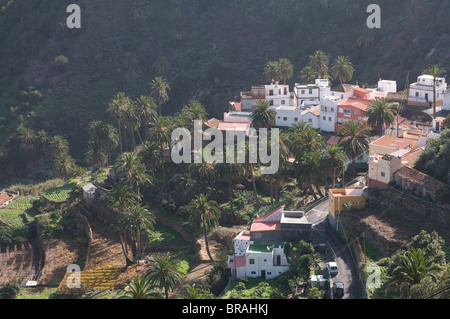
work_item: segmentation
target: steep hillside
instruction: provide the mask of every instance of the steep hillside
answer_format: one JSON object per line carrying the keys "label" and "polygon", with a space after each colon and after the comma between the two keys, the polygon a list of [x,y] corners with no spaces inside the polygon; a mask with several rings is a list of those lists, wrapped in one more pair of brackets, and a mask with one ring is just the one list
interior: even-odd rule
{"label": "steep hillside", "polygon": [[[450,71],[450,0],[379,0],[382,12],[382,29],[369,30],[375,41],[366,50],[356,41],[366,26],[368,0],[235,0],[223,1],[197,0],[116,0],[76,1],[82,11],[82,28],[70,30],[66,27],[66,7],[73,1],[29,0],[0,0],[0,161],[8,161],[9,138],[13,137],[20,123],[37,131],[44,129],[51,135],[59,134],[68,139],[72,155],[79,160],[83,158],[87,140],[87,124],[94,119],[111,120],[105,111],[109,101],[117,91],[123,91],[133,99],[150,92],[149,83],[158,74],[153,64],[158,58],[165,57],[170,66],[167,77],[171,84],[170,101],[165,106],[165,115],[177,112],[191,98],[200,99],[211,116],[219,117],[227,107],[227,102],[252,85],[264,82],[263,67],[268,61],[284,57],[290,59],[295,67],[295,75],[289,83],[296,81],[300,71],[308,62],[309,56],[320,48],[333,58],[338,55],[350,55],[356,70],[353,82],[373,83],[380,77],[397,80],[400,90],[404,87],[407,71],[412,79],[431,63],[438,63]],[[55,63],[55,58],[62,55],[68,59],[63,65]]]}

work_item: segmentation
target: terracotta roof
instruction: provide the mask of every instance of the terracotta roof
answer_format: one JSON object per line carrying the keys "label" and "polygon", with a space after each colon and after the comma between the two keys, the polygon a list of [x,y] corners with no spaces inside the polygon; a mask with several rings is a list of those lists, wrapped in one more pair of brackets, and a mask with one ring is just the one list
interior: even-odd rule
{"label": "terracotta roof", "polygon": [[373,102],[374,101],[361,99],[355,98],[348,98],[346,101],[341,104],[338,105],[341,106],[352,106],[357,108],[363,111],[367,111],[367,110]]}
{"label": "terracotta roof", "polygon": [[267,231],[280,230],[281,228],[281,223],[278,221],[275,221],[271,222],[257,222],[252,224],[250,232],[258,231]]}
{"label": "terracotta roof", "polygon": [[442,122],[447,118],[443,117],[436,117],[435,120],[437,122]]}
{"label": "terracotta roof", "polygon": [[215,118],[211,118],[211,119],[203,123],[207,126],[211,128],[216,128],[216,130],[219,126],[220,121],[219,120]]}
{"label": "terracotta roof", "polygon": [[422,146],[408,153],[403,156],[402,157],[402,161],[404,161],[408,163],[408,166],[412,167],[424,151],[425,150],[425,146]]}
{"label": "terracotta roof", "polygon": [[371,144],[390,148],[398,149],[402,149],[407,147],[414,143],[415,143],[415,141],[411,139],[406,139],[394,137],[386,135],[382,137],[371,143]]}
{"label": "terracotta roof", "polygon": [[331,145],[336,145],[334,146],[338,145],[339,141],[340,141],[341,137],[337,136],[332,136],[327,142],[326,144]]}
{"label": "terracotta roof", "polygon": [[407,99],[407,95],[405,93],[391,92],[387,94],[386,99],[393,102],[399,102],[406,101]]}
{"label": "terracotta roof", "polygon": [[6,192],[4,192],[0,194],[0,206],[7,202],[13,198],[14,198],[14,196]]}
{"label": "terracotta roof", "polygon": [[353,89],[354,91],[359,92],[366,94],[370,93],[371,92],[373,91],[359,87],[357,87]]}
{"label": "terracotta roof", "polygon": [[435,190],[441,188],[445,188],[449,186],[438,180],[413,168],[405,166],[400,169],[393,174],[412,183],[418,185],[422,186],[425,190]]}

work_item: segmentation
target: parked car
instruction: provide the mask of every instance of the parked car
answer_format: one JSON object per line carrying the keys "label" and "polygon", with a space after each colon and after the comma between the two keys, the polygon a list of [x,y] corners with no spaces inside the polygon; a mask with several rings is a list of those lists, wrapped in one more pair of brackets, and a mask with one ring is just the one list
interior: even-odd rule
{"label": "parked car", "polygon": [[337,275],[338,273],[338,267],[336,263],[334,262],[328,262],[326,265],[328,271],[330,275],[330,276]]}
{"label": "parked car", "polygon": [[333,294],[334,298],[342,298],[344,294],[344,283],[339,281],[333,283]]}

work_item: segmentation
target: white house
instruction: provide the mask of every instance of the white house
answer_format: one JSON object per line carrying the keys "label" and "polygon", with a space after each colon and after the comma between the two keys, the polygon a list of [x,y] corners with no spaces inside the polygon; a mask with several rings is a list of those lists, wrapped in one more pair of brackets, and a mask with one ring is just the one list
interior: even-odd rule
{"label": "white house", "polygon": [[228,257],[228,268],[231,270],[232,278],[252,277],[250,278],[260,277],[267,279],[275,278],[284,272],[289,268],[288,261],[285,249],[288,242],[311,239],[312,224],[308,222],[303,212],[289,212],[284,210],[284,206],[281,206],[266,216],[254,220],[250,231],[243,231],[234,238],[234,255]]}
{"label": "white house", "polygon": [[335,128],[335,124],[337,121],[337,115],[338,105],[341,100],[339,96],[325,96],[321,101],[320,106],[320,110],[319,127],[321,131],[330,132],[334,132]]}
{"label": "white house", "polygon": [[[433,76],[427,74],[418,76],[417,82],[410,85],[410,89],[408,99],[408,104],[411,105],[429,107],[434,102],[433,89],[434,84],[433,81]],[[445,78],[437,78],[436,87],[436,102],[438,106],[442,106],[445,92],[447,88]]]}
{"label": "white house", "polygon": [[320,87],[316,85],[312,84],[295,84],[293,94],[294,103],[293,104],[297,107],[303,107],[306,105],[317,104],[320,100]]}
{"label": "white house", "polygon": [[290,105],[290,96],[291,96],[288,85],[281,85],[277,82],[268,85],[252,86],[251,91],[242,92],[240,93],[241,99],[241,107],[242,111],[251,111],[256,105],[256,101],[268,101],[271,107],[272,106]]}
{"label": "white house", "polygon": [[450,90],[446,90],[444,97],[443,108],[443,110],[450,111]]}

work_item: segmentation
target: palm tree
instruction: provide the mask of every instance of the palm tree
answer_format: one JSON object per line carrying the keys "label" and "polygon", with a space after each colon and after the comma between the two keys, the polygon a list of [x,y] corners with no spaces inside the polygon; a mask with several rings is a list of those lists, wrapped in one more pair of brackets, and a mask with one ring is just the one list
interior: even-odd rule
{"label": "palm tree", "polygon": [[202,161],[201,163],[194,163],[189,166],[188,171],[188,175],[189,179],[199,186],[201,194],[207,192],[215,182],[217,178],[216,179],[215,163],[210,163],[206,161]]}
{"label": "palm tree", "polygon": [[367,111],[368,120],[368,124],[376,128],[377,132],[380,136],[383,134],[384,128],[388,128],[394,122],[395,118],[395,110],[388,100],[383,98],[376,98],[373,102],[369,107]]}
{"label": "palm tree", "polygon": [[107,162],[109,162],[109,155],[113,150],[117,148],[119,141],[118,134],[117,136],[117,131],[111,124],[107,124],[101,121],[92,121],[89,125],[89,135],[92,141],[97,144],[103,147],[107,155]]}
{"label": "palm tree", "polygon": [[312,186],[315,185],[317,191],[320,197],[324,197],[320,189],[319,184],[320,181],[323,176],[323,172],[324,170],[322,164],[323,162],[319,151],[304,152],[301,158],[296,158],[296,161],[294,165],[298,181],[301,181],[308,188],[315,199],[317,200],[316,194]]}
{"label": "palm tree", "polygon": [[105,148],[100,144],[94,141],[89,141],[88,146],[88,150],[86,154],[86,159],[89,164],[98,166],[100,168],[106,165],[107,161],[107,156]]}
{"label": "palm tree", "polygon": [[266,79],[270,82],[279,80],[278,67],[278,62],[274,61],[270,61],[265,65],[264,70],[264,72],[263,72],[266,77]]}
{"label": "palm tree", "polygon": [[114,167],[116,167],[117,173],[126,172],[126,178],[129,184],[131,190],[133,187],[139,196],[140,192],[139,187],[142,183],[150,181],[146,173],[145,167],[140,160],[136,153],[132,152],[122,154],[122,158],[116,163]]}
{"label": "palm tree", "polygon": [[437,279],[435,275],[441,268],[433,263],[433,257],[429,256],[425,256],[421,249],[410,248],[412,249],[404,255],[400,255],[394,265],[394,269],[388,285],[388,289],[394,286],[398,287],[400,291],[400,297],[407,297],[410,286],[420,283],[425,278],[430,277],[435,283]]}
{"label": "palm tree", "polygon": [[256,106],[253,110],[251,116],[253,127],[257,130],[264,128],[268,129],[274,127],[276,123],[276,111],[270,109],[268,101],[257,101]]}
{"label": "palm tree", "polygon": [[60,177],[64,179],[68,179],[69,178],[73,175],[75,167],[75,160],[69,155],[65,153],[62,153],[54,159],[54,174],[58,177]]}
{"label": "palm tree", "polygon": [[206,290],[200,288],[196,288],[194,283],[194,285],[186,285],[185,288],[187,296],[186,299],[196,300],[205,299],[214,299],[214,295],[210,292]]}
{"label": "palm tree", "polygon": [[123,213],[116,213],[115,217],[112,224],[111,225],[112,230],[117,233],[118,233],[120,239],[122,251],[124,255],[126,263],[126,267],[128,267],[133,264],[128,255],[127,240],[127,236],[128,226],[126,222],[125,217]]}
{"label": "palm tree", "polygon": [[149,271],[147,277],[152,284],[162,289],[164,289],[166,298],[167,300],[169,297],[169,292],[174,290],[176,288],[182,283],[183,277],[183,273],[180,271],[178,261],[169,253],[160,253],[153,256],[153,267]]}
{"label": "palm tree", "polygon": [[122,111],[123,105],[130,103],[130,99],[126,96],[124,92],[118,92],[115,97],[111,100],[109,104],[108,111],[110,114],[112,118],[116,119],[117,123],[117,127],[119,139],[120,153],[122,154],[123,152],[122,139],[121,129],[122,125],[122,118],[123,116]]}
{"label": "palm tree", "polygon": [[127,184],[123,182],[119,182],[113,186],[111,190],[106,194],[106,200],[108,207],[117,212],[120,213],[124,212],[127,208],[131,207],[140,201],[140,197],[137,193],[133,192],[131,188]]}
{"label": "palm tree", "polygon": [[156,180],[155,174],[155,170],[161,165],[160,152],[158,144],[155,142],[145,141],[141,149],[139,151],[138,155],[143,164],[147,167],[146,168],[152,172],[153,179]]}
{"label": "palm tree", "polygon": [[35,131],[31,130],[33,129],[25,128],[22,127],[18,129],[18,139],[20,143],[19,148],[25,151],[29,151],[33,150],[35,146],[35,142],[37,141],[37,137]]}
{"label": "palm tree", "polygon": [[283,84],[286,84],[286,80],[292,78],[293,74],[293,64],[286,58],[280,58],[278,62],[277,68],[277,72],[278,76],[282,81],[283,79]]}
{"label": "palm tree", "polygon": [[151,281],[147,277],[143,276],[136,276],[132,278],[127,290],[124,295],[119,298],[122,299],[163,299],[162,294],[153,286]]}
{"label": "palm tree", "polygon": [[364,125],[357,121],[350,120],[346,122],[338,128],[338,134],[343,136],[339,142],[339,144],[352,162],[352,171],[355,176],[356,173],[356,159],[361,156],[368,150],[370,142],[369,137],[370,127]]}
{"label": "palm tree", "polygon": [[314,83],[315,79],[317,79],[319,75],[316,71],[315,72],[311,66],[306,66],[301,70],[299,78],[301,82],[306,84],[313,83]]}
{"label": "palm tree", "polygon": [[343,150],[340,146],[331,145],[327,145],[324,151],[323,161],[325,161],[324,165],[331,179],[332,183],[331,182],[333,189],[335,186],[337,176],[342,169],[345,164],[347,160],[347,156]]}
{"label": "palm tree", "polygon": [[197,229],[203,228],[207,253],[211,261],[213,261],[209,248],[208,237],[208,230],[215,228],[218,224],[221,212],[217,203],[217,202],[208,199],[207,195],[201,194],[194,198],[188,206],[188,210],[190,214],[190,220],[193,226]]}
{"label": "palm tree", "polygon": [[63,154],[67,154],[69,151],[69,146],[68,141],[61,136],[59,135],[54,135],[50,141],[50,145],[51,151],[54,157],[57,157]]}
{"label": "palm tree", "polygon": [[[273,204],[273,199],[275,196],[275,202],[278,203],[280,196],[280,185],[282,182],[287,180],[289,170],[287,162],[290,155],[289,150],[287,146],[284,142],[286,136],[280,136],[279,141],[278,156],[279,154],[279,166],[278,171],[274,174],[269,174],[264,176],[265,180],[269,182],[270,186],[270,190],[271,204]],[[268,144],[270,144],[271,140],[268,140]],[[270,149],[270,145],[268,145],[268,149]]]}
{"label": "palm tree", "polygon": [[194,120],[199,120],[203,121],[207,120],[207,113],[204,106],[197,100],[190,100],[186,106],[184,106],[181,112],[181,116],[182,116],[188,124],[193,123]]}
{"label": "palm tree", "polygon": [[155,61],[152,66],[154,67],[159,74],[160,76],[164,78],[166,74],[170,71],[171,67],[171,65],[167,58],[164,56],[159,56]]}
{"label": "palm tree", "polygon": [[170,144],[170,136],[169,129],[163,117],[158,117],[155,121],[151,126],[150,131],[150,138],[159,145],[160,149],[160,160],[163,182],[164,188],[166,184],[165,170],[164,165],[164,147]]}
{"label": "palm tree", "polygon": [[439,77],[446,73],[445,69],[443,69],[440,65],[434,64],[429,67],[423,71],[423,74],[427,74],[433,76],[433,117],[435,120],[436,116],[436,98],[437,100],[436,93],[436,85],[438,77]]}
{"label": "palm tree", "polygon": [[364,28],[360,33],[357,39],[357,42],[358,46],[363,48],[366,49],[376,42],[374,37],[369,30],[370,29]]}
{"label": "palm tree", "polygon": [[219,180],[227,182],[228,186],[228,194],[229,202],[233,219],[235,221],[235,214],[233,206],[233,192],[232,185],[234,181],[243,176],[244,170],[244,165],[237,163],[226,163],[226,156],[227,152],[233,152],[232,148],[225,147],[224,152],[224,159],[223,163],[216,163],[215,168],[216,174]]}
{"label": "palm tree", "polygon": [[347,81],[352,79],[354,71],[354,67],[352,63],[350,62],[350,58],[347,56],[338,56],[335,60],[331,68],[332,75],[339,80],[341,84]]}
{"label": "palm tree", "polygon": [[154,122],[157,116],[157,106],[153,98],[149,96],[142,95],[137,99],[136,104],[137,111],[138,117],[139,115],[142,120],[143,125],[144,124],[145,137],[148,139],[149,138],[148,133],[148,126],[149,124]]}
{"label": "palm tree", "polygon": [[156,77],[152,82],[150,85],[151,87],[151,97],[158,103],[159,109],[159,116],[162,116],[162,105],[168,101],[169,100],[168,91],[170,91],[170,85],[166,80],[161,77]]}
{"label": "palm tree", "polygon": [[141,144],[142,143],[142,139],[140,135],[139,130],[141,123],[141,121],[137,112],[134,102],[130,99],[127,104],[126,102],[122,107],[122,121],[124,125],[124,127],[129,129],[130,134],[132,141],[134,151],[136,148],[135,132],[138,132],[140,140]]}
{"label": "palm tree", "polygon": [[[309,63],[312,70],[316,72],[320,78],[326,78],[328,73],[329,65],[329,57],[321,50],[317,50],[314,55],[310,56],[310,63]],[[311,83],[313,82],[309,82],[307,83]]]}
{"label": "palm tree", "polygon": [[124,213],[124,217],[127,228],[134,231],[134,236],[133,236],[137,250],[137,257],[142,260],[142,244],[141,233],[142,229],[153,229],[155,222],[155,218],[154,214],[145,207],[138,204],[136,204],[131,207]]}
{"label": "palm tree", "polygon": [[325,144],[323,139],[321,135],[313,128],[308,124],[304,125],[300,125],[297,127],[292,128],[289,134],[290,140],[288,144],[294,156],[297,160],[300,159],[305,152],[313,151],[317,151],[323,148]]}

